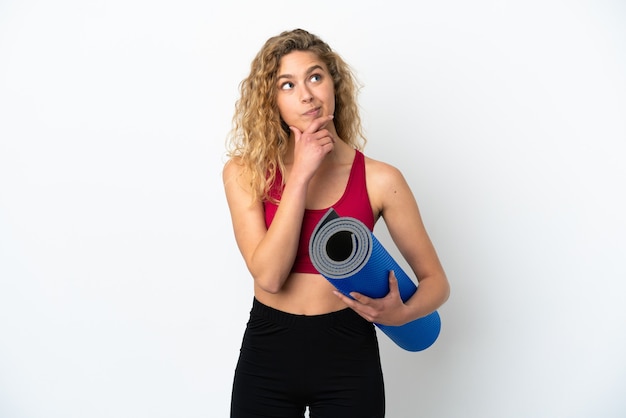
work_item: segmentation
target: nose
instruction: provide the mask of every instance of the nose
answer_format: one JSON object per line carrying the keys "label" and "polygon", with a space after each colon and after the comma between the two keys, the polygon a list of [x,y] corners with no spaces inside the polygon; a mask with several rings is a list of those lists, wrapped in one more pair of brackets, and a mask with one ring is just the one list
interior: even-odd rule
{"label": "nose", "polygon": [[301,100],[303,103],[307,103],[312,101],[313,100],[313,96],[309,88],[305,87],[303,87],[301,93]]}

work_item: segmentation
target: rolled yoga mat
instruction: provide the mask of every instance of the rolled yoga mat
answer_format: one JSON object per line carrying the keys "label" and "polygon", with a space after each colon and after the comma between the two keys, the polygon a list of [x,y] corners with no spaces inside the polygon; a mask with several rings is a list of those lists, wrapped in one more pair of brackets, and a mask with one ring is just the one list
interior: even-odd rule
{"label": "rolled yoga mat", "polygon": [[[337,289],[350,298],[350,292],[358,292],[373,298],[385,297],[389,291],[389,271],[393,270],[398,281],[400,296],[403,301],[407,300],[417,291],[417,286],[384,248],[365,224],[355,218],[339,216],[332,207],[319,222],[313,232],[309,245],[310,258],[315,268]],[[441,325],[439,314],[435,312],[400,326],[391,326],[374,323],[376,326],[400,347],[408,351],[421,351],[432,345],[439,336]]]}

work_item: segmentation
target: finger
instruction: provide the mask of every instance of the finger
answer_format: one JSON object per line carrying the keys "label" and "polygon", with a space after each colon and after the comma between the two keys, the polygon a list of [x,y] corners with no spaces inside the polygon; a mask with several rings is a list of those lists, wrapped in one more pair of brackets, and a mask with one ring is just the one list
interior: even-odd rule
{"label": "finger", "polygon": [[390,270],[389,275],[389,294],[399,294],[399,285],[396,275],[395,277],[395,272],[392,270]]}
{"label": "finger", "polygon": [[334,136],[327,130],[323,130],[321,131],[317,131],[324,134],[323,135],[320,139],[326,139],[329,141],[325,144],[333,144],[336,142]]}
{"label": "finger", "polygon": [[[369,322],[373,322],[373,318],[363,309],[364,305],[353,299],[337,291],[332,292],[343,301],[345,305],[353,310],[359,315]],[[358,297],[363,296],[355,292],[352,292]],[[350,294],[352,297],[352,293]]]}
{"label": "finger", "polygon": [[305,136],[312,141],[316,141],[319,145],[331,145],[336,143],[336,141],[333,133],[327,129],[323,128],[315,132],[307,134],[304,131],[302,134],[304,138]]}
{"label": "finger", "polygon": [[372,301],[372,299],[360,293],[356,292],[351,292],[350,295],[353,299],[359,302],[360,304],[367,305]]}
{"label": "finger", "polygon": [[333,115],[324,115],[326,116],[321,116],[313,120],[307,129],[301,133],[313,133],[318,131],[319,130],[324,128],[334,117]]}
{"label": "finger", "polygon": [[333,291],[334,294],[340,299],[348,306],[352,308],[354,308],[356,304],[356,302],[352,299],[346,296],[340,292],[338,291]]}

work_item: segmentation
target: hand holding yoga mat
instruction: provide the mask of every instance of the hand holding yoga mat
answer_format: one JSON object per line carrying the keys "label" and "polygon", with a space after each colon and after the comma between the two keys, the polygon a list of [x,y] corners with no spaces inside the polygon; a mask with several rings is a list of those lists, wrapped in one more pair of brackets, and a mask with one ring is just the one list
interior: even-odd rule
{"label": "hand holding yoga mat", "polygon": [[[404,303],[417,291],[417,286],[390,255],[364,223],[354,218],[340,217],[332,207],[321,220],[313,232],[309,245],[310,258],[315,268],[343,294],[350,297],[350,292],[358,292],[372,298],[382,298],[389,293],[389,272],[393,270],[398,281],[400,296]],[[436,311],[426,316],[415,320],[401,326],[375,325],[400,347],[408,351],[421,351],[432,345],[438,337],[441,325],[439,314]]]}

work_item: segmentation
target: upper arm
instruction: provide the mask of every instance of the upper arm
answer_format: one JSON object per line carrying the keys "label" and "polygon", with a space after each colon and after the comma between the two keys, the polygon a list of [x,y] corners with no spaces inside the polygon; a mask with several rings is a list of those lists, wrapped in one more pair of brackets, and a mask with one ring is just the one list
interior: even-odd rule
{"label": "upper arm", "polygon": [[381,215],[394,243],[419,280],[432,276],[443,275],[443,269],[424,225],[415,197],[406,180],[399,170],[392,166],[379,162],[372,162],[372,175],[368,175],[368,179],[372,179],[371,194],[373,198],[373,203]]}
{"label": "upper arm", "polygon": [[259,201],[253,201],[251,191],[247,185],[248,183],[243,172],[243,167],[239,164],[237,160],[231,160],[225,164],[222,175],[226,198],[230,212],[235,238],[240,251],[246,263],[249,264],[255,249],[267,231],[265,223],[263,204]]}

